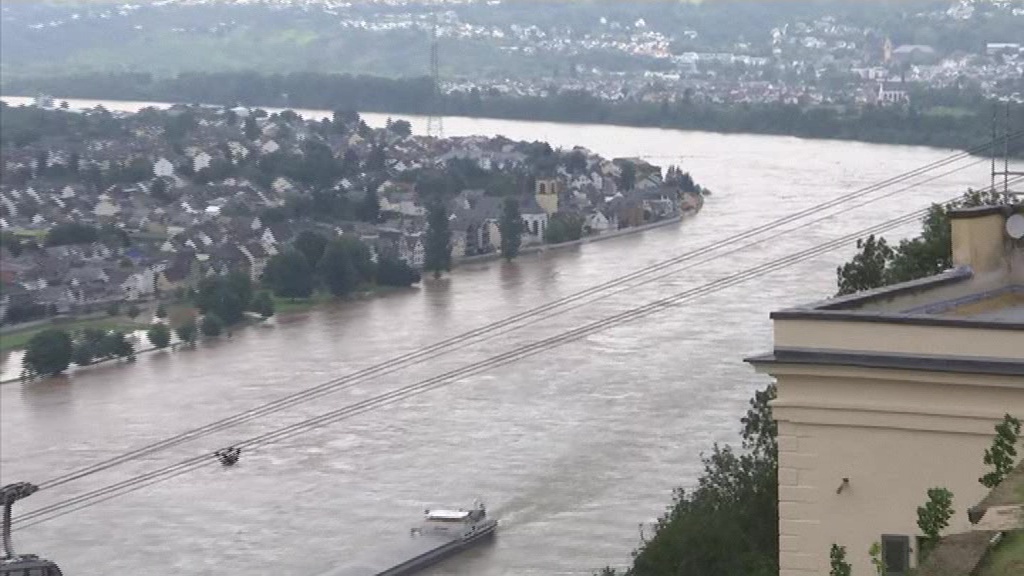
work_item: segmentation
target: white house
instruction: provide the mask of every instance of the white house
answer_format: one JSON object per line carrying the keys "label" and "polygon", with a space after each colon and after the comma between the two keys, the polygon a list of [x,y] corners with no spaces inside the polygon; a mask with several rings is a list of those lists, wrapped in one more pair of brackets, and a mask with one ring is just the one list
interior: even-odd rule
{"label": "white house", "polygon": [[208,153],[204,152],[200,152],[194,156],[192,162],[194,172],[198,172],[203,169],[209,167],[212,161],[212,157]]}
{"label": "white house", "polygon": [[102,194],[99,198],[97,203],[93,209],[93,213],[97,216],[106,217],[110,217],[114,216],[120,212],[120,207],[115,203],[105,194]]}
{"label": "white house", "polygon": [[150,268],[146,268],[129,276],[121,285],[125,295],[125,299],[131,301],[142,299],[154,294],[156,287],[156,280],[158,272]]}
{"label": "white house", "polygon": [[161,157],[154,163],[153,172],[155,177],[174,177],[174,166],[170,161],[165,158]]}
{"label": "white house", "polygon": [[599,211],[594,211],[586,216],[585,222],[585,226],[590,229],[594,233],[601,233],[607,231],[610,227],[610,223],[607,217]]}

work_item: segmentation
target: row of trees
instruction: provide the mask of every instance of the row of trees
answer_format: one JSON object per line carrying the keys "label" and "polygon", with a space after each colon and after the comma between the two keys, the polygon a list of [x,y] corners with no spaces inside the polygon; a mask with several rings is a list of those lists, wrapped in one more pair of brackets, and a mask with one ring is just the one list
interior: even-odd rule
{"label": "row of trees", "polygon": [[[123,331],[96,328],[86,328],[74,333],[59,329],[47,329],[36,334],[29,340],[22,362],[24,377],[30,377],[61,374],[72,364],[86,366],[99,361],[114,359],[134,360],[136,351],[133,343]],[[188,346],[194,346],[200,333],[210,338],[219,336],[227,326],[242,319],[236,307],[238,283],[232,284],[226,281],[206,283],[194,296],[197,303],[202,300],[202,309],[206,311],[199,324],[192,319],[188,319],[173,329],[166,323],[166,309],[161,304],[156,315],[160,320],[152,324],[146,331],[147,340],[154,348],[163,349],[171,344],[173,332],[181,343]],[[274,304],[268,293],[261,292],[252,297],[250,307],[265,318],[274,314]],[[222,317],[233,318],[229,324]]]}
{"label": "row of trees", "polygon": [[[475,90],[446,94],[442,102],[446,114],[516,119],[615,124],[729,132],[760,133],[948,147],[966,149],[986,140],[993,104],[974,94],[954,89],[952,99],[964,114],[932,114],[916,107],[821,106],[775,103],[752,104],[740,106],[698,103],[687,97],[675,102],[607,101],[581,90],[565,90],[545,97],[516,97]],[[239,102],[269,106],[329,109],[342,108],[381,112],[424,114],[430,113],[432,87],[428,78],[393,79],[310,73],[262,76],[251,72],[183,74],[175,78],[158,78],[137,74],[86,75],[17,80],[15,87],[22,93],[49,92],[88,98],[115,98],[232,104]],[[1016,107],[1012,124],[1019,124],[1024,116],[1024,108]],[[1014,146],[1013,153],[1024,154],[1024,147]]]}
{"label": "row of trees", "polygon": [[125,333],[118,331],[110,331],[92,328],[88,328],[74,335],[59,329],[48,329],[35,334],[28,343],[25,355],[22,362],[23,374],[27,377],[59,374],[67,369],[72,362],[81,366],[88,365],[100,360],[113,359],[134,359],[135,351],[134,346]]}
{"label": "row of trees", "polygon": [[348,296],[361,287],[375,284],[385,286],[408,287],[420,280],[419,274],[404,262],[390,255],[382,255],[374,262],[369,247],[358,239],[350,236],[341,236],[330,239],[313,231],[304,231],[298,235],[292,245],[270,259],[264,272],[262,281],[278,298],[309,298],[319,286],[335,296]]}

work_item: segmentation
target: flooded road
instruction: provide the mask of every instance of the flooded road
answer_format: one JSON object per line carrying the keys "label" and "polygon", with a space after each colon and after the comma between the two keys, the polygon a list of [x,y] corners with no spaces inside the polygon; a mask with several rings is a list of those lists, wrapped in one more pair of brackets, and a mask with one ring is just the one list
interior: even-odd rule
{"label": "flooded road", "polygon": [[[852,247],[743,284],[384,408],[248,453],[232,470],[212,466],[16,533],[20,551],[44,554],[60,562],[67,574],[316,574],[391,538],[405,538],[424,506],[467,505],[481,497],[502,524],[496,542],[439,566],[431,574],[516,575],[588,574],[605,565],[624,566],[639,537],[638,524],[655,520],[670,503],[673,488],[692,484],[700,470],[699,454],[718,442],[735,442],[747,400],[767,383],[741,360],[771,346],[769,311],[833,294],[836,265],[851,256]],[[445,118],[446,134],[502,134],[513,139],[548,140],[554,146],[583,145],[605,156],[646,156],[657,164],[679,163],[713,193],[700,214],[676,226],[515,260],[462,266],[452,276],[380,298],[341,304],[282,319],[275,328],[250,328],[192,351],[146,353],[133,365],[104,365],[62,379],[0,386],[2,482],[41,481],[465,332],[948,156],[948,150],[631,128]],[[830,221],[483,342],[417,366],[34,496],[22,508],[28,510],[229,444],[485,358],[846,234],[987,183],[987,162],[864,208],[842,211]],[[384,116],[366,115],[370,124],[383,124]],[[889,237],[917,231],[914,224]]]}

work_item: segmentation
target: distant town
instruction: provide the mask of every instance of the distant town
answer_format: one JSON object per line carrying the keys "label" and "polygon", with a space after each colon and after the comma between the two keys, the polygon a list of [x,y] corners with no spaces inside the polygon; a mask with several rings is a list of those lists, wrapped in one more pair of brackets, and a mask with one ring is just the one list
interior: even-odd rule
{"label": "distant town", "polygon": [[[709,103],[904,104],[922,90],[974,90],[983,97],[1024,101],[1024,32],[1024,3],[1020,0],[959,0],[950,3],[904,2],[892,7],[880,4],[865,12],[844,4],[757,5],[738,7],[705,3],[700,6],[675,3],[536,5],[496,1],[413,2],[405,1],[343,3],[309,0],[265,3],[206,1],[50,6],[4,6],[4,65],[7,76],[46,75],[82,71],[212,72],[250,68],[266,72],[356,73],[395,77],[427,76],[430,37],[435,34],[440,48],[440,80],[445,92],[524,96],[545,96],[579,89],[606,101],[674,102],[683,100]],[[41,61],[33,47],[59,36],[66,51]],[[180,45],[207,46],[210,61],[193,60],[170,48]],[[110,32],[137,50],[109,50]]]}

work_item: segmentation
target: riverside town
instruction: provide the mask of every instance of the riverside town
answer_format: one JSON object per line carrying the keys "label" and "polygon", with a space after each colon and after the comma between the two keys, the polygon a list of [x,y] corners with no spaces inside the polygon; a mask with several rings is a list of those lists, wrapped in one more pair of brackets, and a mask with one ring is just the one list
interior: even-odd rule
{"label": "riverside town", "polygon": [[329,576],[1024,576],[1024,8],[1024,0],[349,0],[44,0],[0,5],[0,576],[279,574]]}

